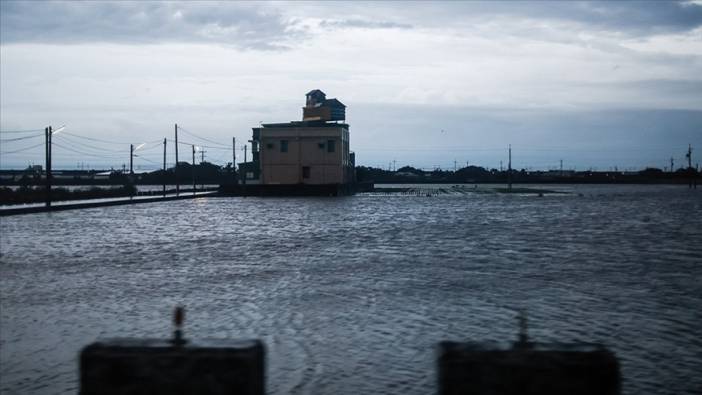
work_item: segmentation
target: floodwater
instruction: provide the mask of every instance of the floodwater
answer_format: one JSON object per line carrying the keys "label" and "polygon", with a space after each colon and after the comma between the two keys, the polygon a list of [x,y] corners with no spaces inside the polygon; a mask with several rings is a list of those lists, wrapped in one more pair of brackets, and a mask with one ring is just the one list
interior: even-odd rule
{"label": "floodwater", "polygon": [[[93,188],[110,189],[123,187],[124,185],[114,184],[112,185],[54,185],[53,188],[63,188],[72,191],[85,190],[89,190]],[[135,185],[135,186],[139,192],[143,192],[162,191],[163,185],[148,184],[144,185]],[[207,188],[211,189],[219,187],[219,185],[213,184],[196,184],[196,188]],[[18,185],[6,185],[7,186],[1,186],[15,190],[22,187]],[[180,185],[181,188],[186,189],[192,188],[192,184],[185,183]],[[175,183],[166,185],[167,190],[174,190],[176,187]],[[36,188],[40,186],[32,186]]]}
{"label": "floodwater", "polygon": [[77,357],[81,347],[99,338],[122,336],[169,337],[172,308],[179,303],[187,306],[185,336],[205,338],[261,338],[267,346],[267,388],[269,393],[356,394],[423,394],[436,392],[435,346],[440,340],[507,341],[517,338],[516,310],[527,310],[531,340],[546,342],[598,342],[609,346],[621,360],[624,394],[699,394],[702,387],[702,192],[681,186],[569,186],[573,194],[544,196],[481,194],[422,196],[359,196],[343,198],[212,198],[37,214],[1,218],[0,293],[0,393],[77,393]]}

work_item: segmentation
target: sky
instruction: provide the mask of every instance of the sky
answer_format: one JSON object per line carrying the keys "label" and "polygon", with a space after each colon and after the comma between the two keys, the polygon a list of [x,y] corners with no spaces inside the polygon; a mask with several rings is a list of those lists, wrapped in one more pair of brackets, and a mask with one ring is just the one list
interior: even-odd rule
{"label": "sky", "polygon": [[[129,162],[129,144],[138,146],[135,169],[155,169],[162,163],[162,139],[173,139],[175,122],[183,128],[179,140],[203,146],[205,160],[221,165],[231,161],[232,137],[237,139],[237,162],[243,159],[243,146],[259,123],[300,120],[306,92],[317,88],[345,103],[353,150],[358,165],[454,169],[467,164],[495,168],[507,165],[508,145],[512,146],[514,168],[534,169],[570,169],[636,169],[682,165],[689,143],[693,148],[693,165],[702,158],[702,1],[626,2],[224,2],[0,2],[0,168],[22,168],[30,164],[43,164],[43,127],[66,127],[54,136],[53,168],[118,168]],[[174,163],[173,142],[167,141],[167,163]]]}

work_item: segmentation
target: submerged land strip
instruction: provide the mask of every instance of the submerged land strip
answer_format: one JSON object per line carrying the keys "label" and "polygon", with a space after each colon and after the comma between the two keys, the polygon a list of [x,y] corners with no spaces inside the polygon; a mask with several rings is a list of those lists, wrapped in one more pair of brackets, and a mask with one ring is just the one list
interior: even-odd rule
{"label": "submerged land strip", "polygon": [[439,186],[428,184],[419,184],[411,186],[399,186],[385,185],[381,187],[374,187],[372,191],[359,193],[362,195],[369,196],[397,195],[404,196],[423,196],[428,197],[444,195],[494,194],[511,194],[534,195],[540,196],[569,194],[571,192],[533,187],[503,187],[470,185],[466,184],[446,186]]}
{"label": "submerged land strip", "polygon": [[[128,196],[110,196],[110,189],[95,188],[85,191],[65,192],[61,195],[65,200],[53,201],[50,206],[36,198],[43,192],[38,188],[25,192],[31,199],[31,203],[19,204],[7,204],[9,201],[0,201],[0,216],[4,216],[79,209],[124,205],[162,202],[197,198],[231,196],[251,197],[262,196],[253,190],[248,193],[245,188],[233,194],[225,189],[213,189],[196,191],[184,190],[179,195],[170,190],[164,196],[154,191],[140,195]],[[356,193],[360,196],[407,196],[426,197],[477,194],[514,194],[539,196],[569,194],[569,192],[542,188],[522,187],[500,187],[469,185],[454,185],[448,186],[440,185],[388,186],[377,187],[365,185],[369,188]],[[17,190],[13,202],[20,201],[23,191]]]}

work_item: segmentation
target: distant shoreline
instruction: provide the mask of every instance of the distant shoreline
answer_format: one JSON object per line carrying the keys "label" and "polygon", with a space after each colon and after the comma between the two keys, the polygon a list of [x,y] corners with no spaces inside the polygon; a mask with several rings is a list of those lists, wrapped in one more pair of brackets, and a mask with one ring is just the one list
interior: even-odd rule
{"label": "distant shoreline", "polygon": [[[673,172],[654,168],[648,168],[638,171],[599,171],[551,170],[543,171],[492,169],[475,166],[470,166],[453,170],[423,170],[407,166],[394,170],[357,166],[355,170],[355,178],[358,183],[393,184],[505,184],[615,184],[659,184],[696,185],[702,177],[696,167],[680,168]],[[53,172],[52,185],[57,186],[76,185],[93,186],[150,185],[193,185],[193,172],[180,165],[177,174],[171,169],[130,175],[120,171],[86,170],[65,170]],[[26,169],[24,170],[0,170],[0,186],[45,186],[45,174],[39,169]],[[233,185],[238,176],[229,169],[208,164],[195,166],[195,184],[224,185]]]}

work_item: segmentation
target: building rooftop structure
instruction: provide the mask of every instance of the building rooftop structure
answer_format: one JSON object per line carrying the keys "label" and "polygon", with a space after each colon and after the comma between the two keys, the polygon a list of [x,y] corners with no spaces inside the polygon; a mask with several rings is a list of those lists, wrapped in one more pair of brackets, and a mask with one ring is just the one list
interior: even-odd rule
{"label": "building rooftop structure", "polygon": [[314,89],[306,94],[306,105],[303,109],[303,121],[341,121],[345,120],[345,112],[346,106],[336,98],[327,99],[325,93],[318,89]]}
{"label": "building rooftop structure", "polygon": [[344,126],[348,127],[349,125],[345,123],[333,122],[335,123],[330,122],[315,120],[308,121],[292,121],[284,123],[265,123],[261,124],[261,127],[266,128],[284,128],[307,127],[335,127]]}

